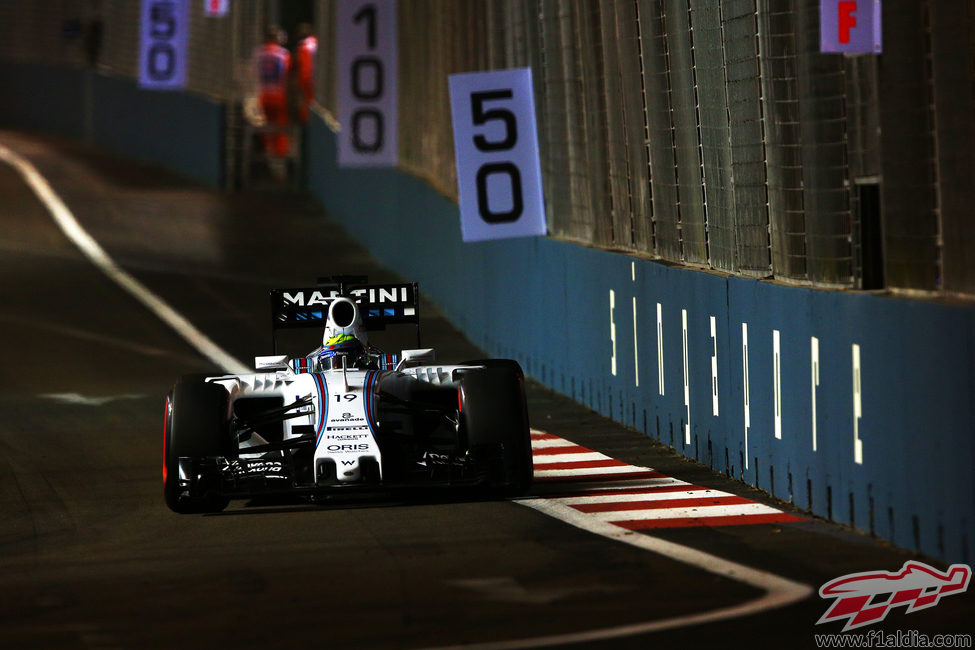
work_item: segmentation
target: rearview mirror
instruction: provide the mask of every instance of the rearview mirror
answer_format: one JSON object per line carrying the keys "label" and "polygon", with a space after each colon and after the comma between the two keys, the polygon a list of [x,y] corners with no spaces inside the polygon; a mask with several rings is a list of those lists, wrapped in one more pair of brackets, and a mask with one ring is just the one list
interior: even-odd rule
{"label": "rearview mirror", "polygon": [[406,366],[410,366],[419,365],[423,363],[433,363],[435,360],[435,351],[430,347],[425,349],[417,349],[403,350],[401,354],[401,359],[396,369],[398,370]]}
{"label": "rearview mirror", "polygon": [[273,355],[271,356],[261,356],[255,357],[255,370],[284,369],[289,369],[287,355]]}

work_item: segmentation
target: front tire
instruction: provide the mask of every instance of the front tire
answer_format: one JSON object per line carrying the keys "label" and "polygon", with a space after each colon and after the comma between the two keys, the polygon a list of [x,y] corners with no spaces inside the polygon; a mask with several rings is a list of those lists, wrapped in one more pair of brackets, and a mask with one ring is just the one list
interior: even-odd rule
{"label": "front tire", "polygon": [[170,509],[181,514],[222,511],[230,503],[228,498],[209,492],[199,495],[190,494],[179,482],[179,457],[197,458],[227,455],[229,444],[229,396],[222,386],[206,382],[199,376],[183,377],[166,398],[164,420],[164,449],[163,472],[165,502]]}
{"label": "front tire", "polygon": [[508,365],[498,365],[464,372],[461,384],[461,424],[468,448],[476,460],[487,467],[489,474],[489,489],[497,496],[520,496],[527,492],[533,478],[533,465],[529,426],[523,376],[517,369]]}

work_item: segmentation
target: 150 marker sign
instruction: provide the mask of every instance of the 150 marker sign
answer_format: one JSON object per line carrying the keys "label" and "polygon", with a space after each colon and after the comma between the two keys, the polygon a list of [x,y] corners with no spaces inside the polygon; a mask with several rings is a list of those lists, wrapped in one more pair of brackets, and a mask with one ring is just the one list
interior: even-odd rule
{"label": "150 marker sign", "polygon": [[546,234],[546,227],[530,68],[450,75],[449,79],[463,241],[471,241]]}
{"label": "150 marker sign", "polygon": [[337,10],[337,31],[338,108],[341,127],[338,149],[339,166],[394,166],[398,163],[397,34],[397,0],[341,0]]}

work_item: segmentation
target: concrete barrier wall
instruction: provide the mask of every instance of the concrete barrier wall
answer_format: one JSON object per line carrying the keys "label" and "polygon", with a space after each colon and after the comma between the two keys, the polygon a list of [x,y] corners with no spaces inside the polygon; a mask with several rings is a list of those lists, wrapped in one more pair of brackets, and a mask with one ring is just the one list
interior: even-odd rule
{"label": "concrete barrier wall", "polygon": [[0,128],[16,128],[48,132],[83,139],[114,153],[162,165],[214,187],[221,187],[223,170],[224,110],[222,104],[194,94],[143,91],[131,80],[82,69],[31,63],[17,63],[0,61]]}
{"label": "concrete barrier wall", "polygon": [[348,170],[335,167],[335,135],[317,119],[311,126],[309,160],[310,187],[331,214],[382,261],[419,285],[471,339],[491,354],[518,359],[532,377],[610,417],[676,448],[679,452],[822,516],[948,561],[972,562],[975,512],[975,413],[975,308],[849,292],[821,291],[689,270],[545,238],[462,244],[457,206],[417,179],[394,170]]}

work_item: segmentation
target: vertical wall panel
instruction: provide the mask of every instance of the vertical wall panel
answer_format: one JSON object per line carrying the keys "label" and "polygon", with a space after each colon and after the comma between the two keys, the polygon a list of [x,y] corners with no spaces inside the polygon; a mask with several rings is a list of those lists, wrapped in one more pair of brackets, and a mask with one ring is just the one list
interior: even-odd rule
{"label": "vertical wall panel", "polygon": [[941,277],[939,205],[935,184],[935,165],[934,116],[927,70],[929,64],[928,1],[913,3],[885,3],[883,29],[885,51],[880,66],[880,115],[883,156],[882,170],[883,178],[882,195],[887,285],[899,288],[937,290]]}
{"label": "vertical wall panel", "polygon": [[682,261],[702,264],[707,262],[702,170],[699,145],[697,105],[697,88],[694,66],[694,37],[688,4],[685,0],[667,0],[665,7],[665,26],[668,35],[673,125],[678,186],[679,210]]}
{"label": "vertical wall panel", "polygon": [[617,8],[615,2],[602,2],[596,6],[599,29],[599,40],[601,47],[602,75],[604,80],[603,107],[603,125],[606,135],[606,171],[608,175],[608,202],[610,210],[607,220],[611,226],[608,235],[608,246],[614,248],[633,248],[633,213],[630,201],[628,159],[625,114],[620,73],[620,59],[617,44]]}
{"label": "vertical wall panel", "polygon": [[572,155],[581,174],[577,177],[580,182],[580,201],[573,212],[573,222],[578,229],[579,238],[604,247],[612,246],[613,237],[612,210],[607,159],[607,143],[608,135],[606,111],[603,47],[598,3],[588,0],[575,0],[570,4],[571,46],[581,105],[581,125],[574,135]]}
{"label": "vertical wall panel", "polygon": [[766,119],[766,152],[768,163],[768,200],[771,217],[771,252],[772,270],[776,277],[800,280],[806,279],[805,215],[803,201],[802,156],[796,42],[797,25],[795,0],[761,0],[760,40],[761,54],[762,89]]}
{"label": "vertical wall panel", "polygon": [[848,130],[847,143],[848,166],[851,178],[878,177],[881,172],[880,164],[881,160],[879,112],[879,90],[877,84],[878,59],[874,57],[861,57],[846,57],[846,91],[847,125]]}
{"label": "vertical wall panel", "polygon": [[650,170],[652,214],[656,246],[654,252],[663,259],[673,261],[681,260],[676,162],[674,154],[673,113],[671,102],[671,82],[668,61],[669,45],[664,23],[663,0],[652,0],[641,4],[639,14],[641,35],[644,82],[648,128],[648,151]]}
{"label": "vertical wall panel", "polygon": [[327,111],[333,115],[337,115],[337,72],[335,66],[329,64],[336,60],[336,45],[335,28],[337,0],[318,0],[315,7],[316,33],[318,40],[318,55],[315,64],[315,97],[317,102]]}
{"label": "vertical wall panel", "polygon": [[649,206],[648,165],[646,152],[645,119],[636,5],[632,0],[614,0],[598,4],[601,33],[605,87],[604,95],[607,136],[606,155],[612,213],[612,248],[646,250],[649,219]]}
{"label": "vertical wall panel", "polygon": [[616,8],[617,26],[615,42],[618,50],[620,76],[627,154],[629,201],[632,214],[632,246],[638,251],[650,251],[652,246],[652,231],[650,223],[649,163],[647,153],[646,117],[639,32],[639,20],[637,3],[630,0],[615,0]]}
{"label": "vertical wall panel", "polygon": [[[877,74],[877,59],[873,57],[850,57],[845,60],[848,143],[847,149],[849,172],[854,191],[851,196],[852,212],[853,258],[854,286],[858,288],[879,288],[883,286],[883,271],[879,211],[879,186],[882,181]],[[864,192],[870,190],[869,196]]]}
{"label": "vertical wall panel", "polygon": [[[591,166],[590,154],[598,159],[600,143],[595,140],[598,120],[591,107],[591,93],[587,92],[593,81],[593,53],[590,48],[588,61],[580,50],[584,37],[587,41],[591,36],[581,23],[588,27],[590,18],[578,12],[579,3],[574,0],[560,0],[554,4],[555,31],[552,42],[559,55],[558,88],[565,113],[554,112],[551,119],[563,122],[564,154],[564,168],[556,170],[556,182],[561,184],[569,199],[567,210],[554,214],[560,223],[563,236],[574,240],[596,243],[598,239],[594,223],[596,206],[603,207],[600,200],[605,194],[602,167]],[[605,220],[609,213],[603,212],[598,214],[600,220]]]}
{"label": "vertical wall panel", "polygon": [[930,3],[930,40],[932,51],[933,102],[936,113],[937,158],[943,249],[943,290],[975,294],[975,221],[972,217],[972,210],[975,205],[975,99],[973,82],[975,71],[973,64],[975,17],[975,5],[967,0],[940,0]]}
{"label": "vertical wall panel", "polygon": [[539,0],[540,39],[542,63],[541,74],[534,79],[535,87],[541,87],[547,106],[545,116],[538,121],[544,186],[550,232],[564,237],[569,231],[567,227],[572,210],[570,157],[568,144],[570,125],[574,118],[573,107],[566,100],[566,73],[565,51],[560,47],[559,0]]}
{"label": "vertical wall panel", "polygon": [[737,222],[738,272],[751,276],[768,276],[770,271],[769,242],[769,215],[767,201],[765,146],[757,41],[757,20],[755,0],[727,0],[720,4],[724,18],[726,74],[730,120],[732,171],[734,182],[734,197]]}
{"label": "vertical wall panel", "polygon": [[815,3],[804,3],[797,12],[799,101],[806,238],[806,262],[808,278],[818,283],[834,286],[852,286],[852,266],[849,177],[846,161],[846,127],[845,82],[843,55],[819,53],[819,10]]}
{"label": "vertical wall panel", "polygon": [[619,35],[620,23],[623,18],[619,9],[626,10],[617,2],[603,2],[598,5],[605,91],[604,96],[607,139],[606,155],[612,216],[611,247],[632,250],[635,242],[634,220],[635,212],[632,196],[628,125],[627,95],[632,89],[624,88],[622,70],[626,63],[632,69],[635,60],[624,47]]}
{"label": "vertical wall panel", "polygon": [[737,256],[729,115],[725,79],[724,36],[720,6],[708,0],[692,0],[691,5],[694,24],[694,54],[696,74],[702,161],[709,262],[712,267],[733,273],[737,267]]}

